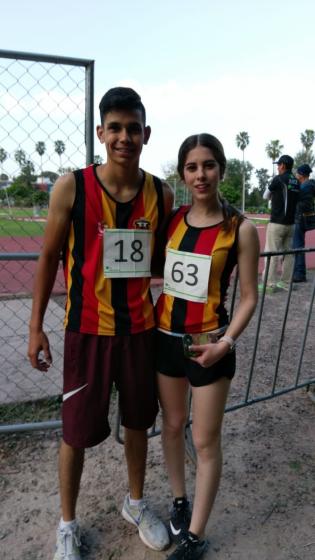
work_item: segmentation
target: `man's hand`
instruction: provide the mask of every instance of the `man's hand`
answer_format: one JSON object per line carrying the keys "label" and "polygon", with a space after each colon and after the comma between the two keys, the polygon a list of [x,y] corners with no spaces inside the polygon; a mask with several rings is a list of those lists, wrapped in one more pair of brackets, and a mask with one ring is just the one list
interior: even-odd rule
{"label": "man's hand", "polygon": [[[49,368],[52,363],[52,358],[50,350],[48,338],[42,329],[41,331],[31,332],[30,333],[28,352],[28,357],[31,363],[32,367],[37,369],[43,372],[47,372]],[[43,359],[40,355],[41,350],[44,355]]]}

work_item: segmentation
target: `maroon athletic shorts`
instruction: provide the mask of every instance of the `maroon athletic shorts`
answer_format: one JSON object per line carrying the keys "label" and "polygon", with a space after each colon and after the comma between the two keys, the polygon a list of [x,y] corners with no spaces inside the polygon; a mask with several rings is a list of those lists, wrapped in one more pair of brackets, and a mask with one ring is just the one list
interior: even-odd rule
{"label": "maroon athletic shorts", "polygon": [[63,403],[62,412],[64,441],[69,445],[75,448],[84,448],[96,445],[108,437],[110,433],[110,427],[108,421],[108,414],[111,390],[114,382],[119,394],[119,403],[121,414],[121,422],[124,427],[137,430],[146,430],[154,423],[158,410],[155,362],[155,328],[141,333],[123,336],[108,336],[84,334],[69,331],[65,331],[64,372]]}

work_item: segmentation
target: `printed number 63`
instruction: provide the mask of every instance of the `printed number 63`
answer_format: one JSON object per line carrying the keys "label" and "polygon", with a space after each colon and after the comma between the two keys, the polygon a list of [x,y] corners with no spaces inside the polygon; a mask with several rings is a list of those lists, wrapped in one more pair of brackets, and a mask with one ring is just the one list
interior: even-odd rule
{"label": "printed number 63", "polygon": [[[172,280],[176,283],[180,283],[184,281],[184,273],[181,269],[182,265],[184,264],[180,261],[176,261],[173,265],[171,273]],[[189,273],[187,269],[187,276],[192,278],[192,281],[188,281],[188,279],[185,279],[185,284],[189,286],[195,286],[198,282],[198,276],[197,278],[198,271],[198,266],[192,263],[189,263],[186,268],[193,271],[190,272]]]}

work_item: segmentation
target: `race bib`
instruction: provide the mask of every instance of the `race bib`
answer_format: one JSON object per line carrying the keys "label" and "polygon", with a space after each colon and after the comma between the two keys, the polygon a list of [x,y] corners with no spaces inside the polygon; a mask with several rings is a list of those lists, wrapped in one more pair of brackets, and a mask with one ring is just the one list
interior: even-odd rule
{"label": "race bib", "polygon": [[104,276],[107,278],[124,278],[151,277],[151,243],[152,231],[137,229],[105,229],[103,240],[103,258]]}
{"label": "race bib", "polygon": [[212,256],[179,251],[169,248],[167,252],[164,274],[164,283],[163,292],[168,295],[195,302],[206,303],[208,296],[208,287]]}

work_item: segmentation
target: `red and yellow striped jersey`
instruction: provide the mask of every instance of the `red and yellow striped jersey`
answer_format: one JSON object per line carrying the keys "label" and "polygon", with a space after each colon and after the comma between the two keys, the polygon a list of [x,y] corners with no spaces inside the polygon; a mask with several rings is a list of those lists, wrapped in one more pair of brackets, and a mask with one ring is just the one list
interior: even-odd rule
{"label": "red and yellow striped jersey", "polygon": [[124,203],[116,201],[107,191],[98,178],[95,164],[84,169],[75,171],[76,193],[71,219],[70,229],[63,252],[64,271],[67,290],[67,300],[64,324],[66,329],[78,332],[103,335],[122,335],[142,332],[153,327],[155,323],[152,299],[150,291],[150,278],[105,278],[103,266],[103,238],[107,228],[135,229],[137,220],[140,226],[145,223],[153,233],[151,244],[151,257],[153,252],[156,232],[164,217],[164,206],[161,180],[148,173],[143,172],[144,179],[141,188],[132,200]]}
{"label": "red and yellow striped jersey", "polygon": [[186,218],[189,207],[185,206],[180,208],[170,221],[167,233],[168,242],[167,247],[175,250],[203,255],[212,256],[208,287],[208,294],[206,304],[198,301],[192,301],[171,295],[162,293],[157,301],[156,310],[157,327],[170,332],[181,333],[197,333],[210,331],[226,325],[228,321],[228,313],[224,306],[231,273],[237,262],[237,242],[239,219],[236,215],[231,218],[231,228],[225,232],[222,223],[208,227],[198,228],[188,225]]}

